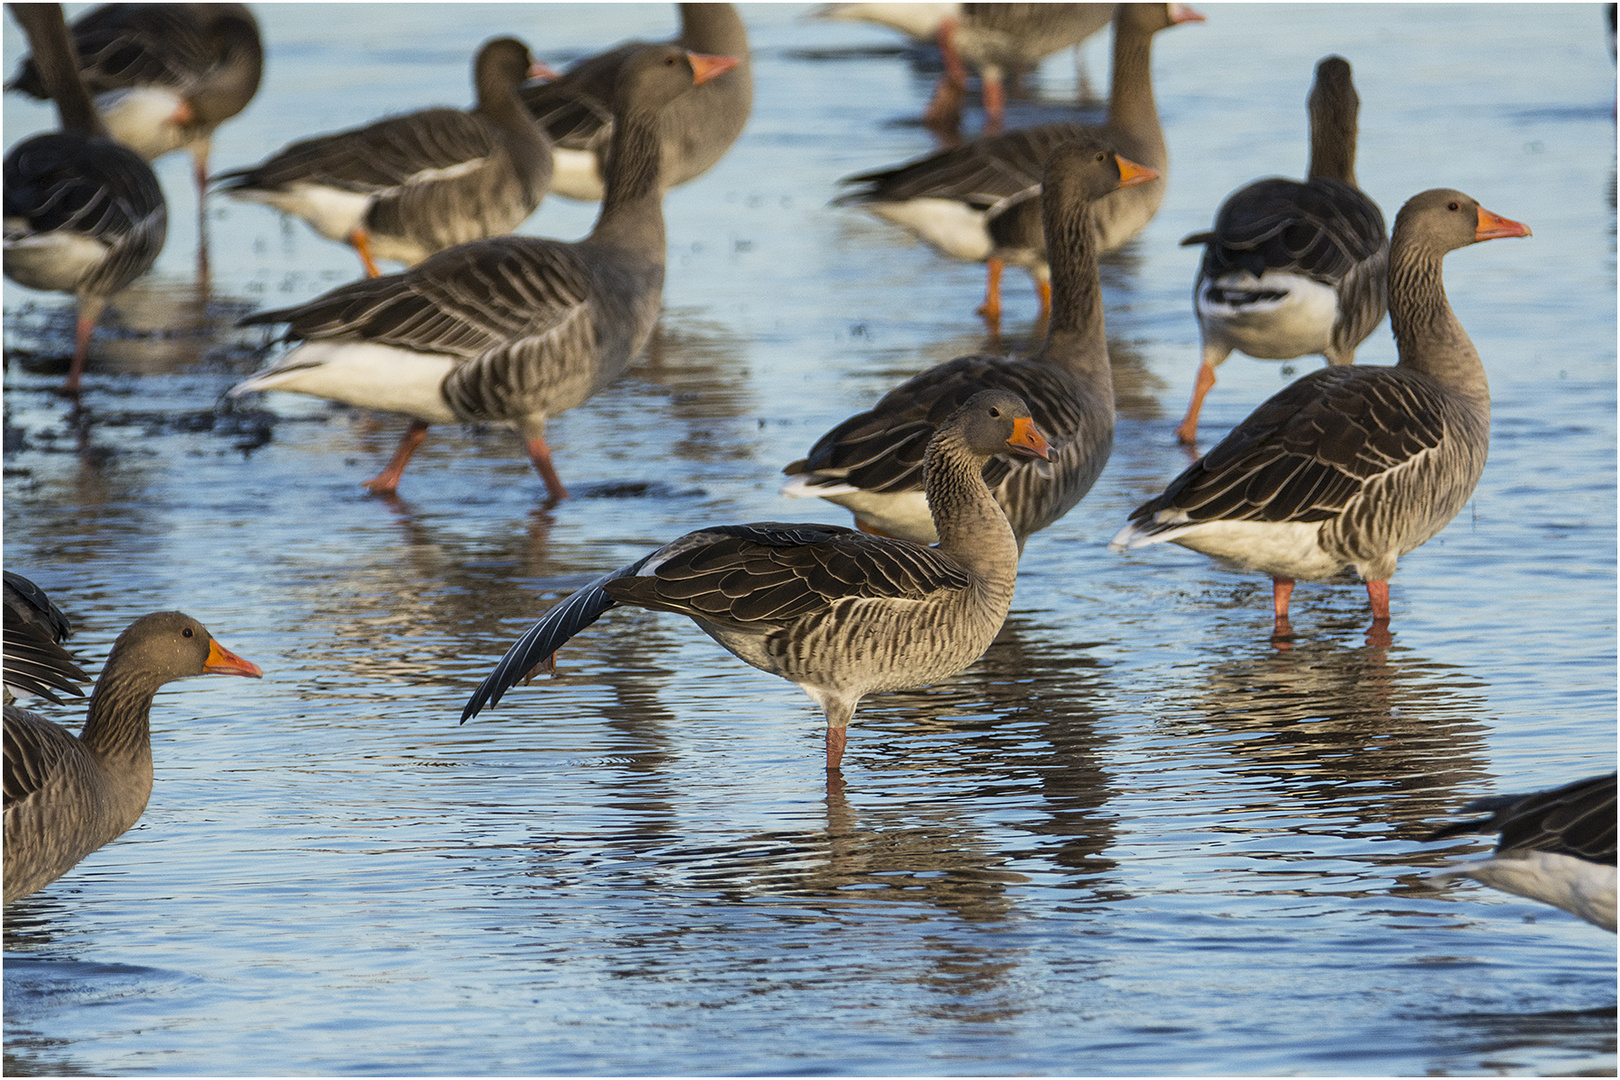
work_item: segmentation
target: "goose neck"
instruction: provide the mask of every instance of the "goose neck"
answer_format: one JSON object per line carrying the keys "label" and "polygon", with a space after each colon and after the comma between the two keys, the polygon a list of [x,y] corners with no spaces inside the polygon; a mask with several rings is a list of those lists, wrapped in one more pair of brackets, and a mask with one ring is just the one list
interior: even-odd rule
{"label": "goose neck", "polygon": [[956,433],[942,430],[936,433],[927,452],[924,465],[925,492],[939,541],[938,548],[967,570],[976,583],[998,594],[1011,591],[1018,560],[1018,545],[1005,516],[981,475],[986,459],[969,451]]}
{"label": "goose neck", "polygon": [[86,722],[80,737],[85,747],[101,758],[149,752],[150,740],[149,718],[154,697],[162,682],[151,676],[119,669],[111,657],[93,693]]}
{"label": "goose neck", "polygon": [[1103,304],[1097,253],[1099,240],[1091,203],[1063,206],[1055,195],[1042,210],[1051,277],[1051,311],[1044,353],[1051,359],[1066,359],[1076,366],[1092,366],[1100,355],[1106,364]]}
{"label": "goose neck", "polygon": [[664,224],[661,205],[661,142],[657,112],[632,108],[615,116],[612,139],[605,166],[606,178],[602,208],[591,238],[600,242],[662,252],[664,247]]}
{"label": "goose neck", "polygon": [[748,48],[746,29],[734,6],[728,3],[684,3],[679,5],[681,22],[680,42],[682,46],[698,53],[733,56],[739,59],[739,66],[746,64]]}
{"label": "goose neck", "polygon": [[[1113,49],[1111,93],[1109,103],[1107,126],[1113,129],[1123,129],[1146,133],[1157,131],[1159,126],[1151,79],[1151,51],[1152,33],[1133,25],[1131,20],[1117,15]],[[1143,161],[1151,166],[1153,162]]]}
{"label": "goose neck", "polygon": [[1489,395],[1484,369],[1474,345],[1452,309],[1445,292],[1441,267],[1443,253],[1418,243],[1401,243],[1392,247],[1389,272],[1389,311],[1400,366],[1423,372],[1455,390],[1476,396]]}
{"label": "goose neck", "polygon": [[1310,129],[1310,155],[1307,173],[1307,179],[1334,179],[1358,188],[1355,173],[1357,127],[1354,110],[1343,103],[1333,103],[1319,114],[1312,113]]}

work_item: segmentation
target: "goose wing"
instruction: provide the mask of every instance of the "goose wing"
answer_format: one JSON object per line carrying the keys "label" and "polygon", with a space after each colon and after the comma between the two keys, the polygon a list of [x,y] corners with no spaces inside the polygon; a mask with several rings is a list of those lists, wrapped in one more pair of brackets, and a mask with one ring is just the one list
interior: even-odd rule
{"label": "goose wing", "polygon": [[965,145],[917,159],[899,166],[846,177],[840,183],[862,186],[839,197],[837,203],[895,202],[921,198],[950,199],[993,211],[1004,204],[1031,198],[1039,193],[1045,163],[1053,148],[1080,135],[1082,129],[1073,124],[1062,123],[1035,126],[974,140]]}
{"label": "goose wing", "polygon": [[28,232],[70,231],[92,236],[111,245],[126,237],[150,235],[160,250],[166,226],[166,204],[153,172],[137,155],[107,140],[68,131],[40,134],[16,146],[4,161],[4,210],[8,233],[17,227],[13,222],[25,222]]}
{"label": "goose wing", "polygon": [[527,111],[545,130],[558,148],[575,150],[593,150],[607,141],[611,134],[612,116],[610,104],[620,71],[628,58],[647,46],[642,42],[630,42],[604,53],[579,61],[560,78],[550,82],[527,85],[518,92]]}
{"label": "goose wing", "polygon": [[[203,26],[187,4],[106,4],[89,11],[73,23],[70,30],[85,83],[91,95],[138,86],[184,86],[213,64],[212,52]],[[31,55],[23,59],[17,74],[6,87],[42,99],[48,96]]]}
{"label": "goose wing", "polygon": [[1427,839],[1435,840],[1471,832],[1500,833],[1497,851],[1533,850],[1573,856],[1593,863],[1616,864],[1616,774],[1612,773],[1537,793],[1488,797],[1466,804],[1462,812],[1489,815],[1453,823],[1433,832]]}
{"label": "goose wing", "polygon": [[1386,248],[1388,241],[1384,218],[1376,205],[1358,189],[1333,178],[1319,178],[1303,183],[1275,177],[1250,184],[1230,196],[1219,210],[1213,231],[1187,236],[1182,245],[1205,244],[1202,274],[1211,281],[1238,269],[1259,277],[1268,270],[1293,272],[1333,285]]}
{"label": "goose wing", "polygon": [[76,738],[65,729],[29,711],[6,705],[3,709],[3,800],[6,813],[44,788],[49,782],[80,749]]}

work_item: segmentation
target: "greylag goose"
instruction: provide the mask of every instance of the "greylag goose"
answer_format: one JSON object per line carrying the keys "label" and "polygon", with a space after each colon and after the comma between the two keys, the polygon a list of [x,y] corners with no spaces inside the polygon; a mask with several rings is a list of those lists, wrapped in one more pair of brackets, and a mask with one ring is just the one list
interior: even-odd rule
{"label": "greylag goose", "polygon": [[857,204],[913,232],[950,258],[988,263],[986,297],[980,311],[995,326],[1000,316],[1000,279],[1006,263],[1026,267],[1036,280],[1043,317],[1050,307],[1050,275],[1040,223],[1039,184],[1047,158],[1059,143],[1084,136],[1098,137],[1124,156],[1157,172],[1158,180],[1138,186],[1098,207],[1097,220],[1102,251],[1115,250],[1141,231],[1156,214],[1164,195],[1169,159],[1151,87],[1151,41],[1158,31],[1180,23],[1203,20],[1203,16],[1182,4],[1125,4],[1115,22],[1112,85],[1107,121],[1100,127],[1063,123],[1045,124],[987,137],[898,166],[851,176],[840,182],[862,186],[835,199],[836,204]]}
{"label": "greylag goose", "polygon": [[511,235],[451,247],[401,274],[354,282],[298,307],[252,314],[243,324],[288,323],[287,339],[304,342],[268,368],[229,390],[231,396],[270,389],[301,393],[411,417],[412,424],[386,470],[365,485],[375,493],[391,494],[430,423],[503,422],[517,428],[553,502],[568,497],[543,438],[546,418],[578,405],[616,378],[641,351],[652,331],[661,303],[665,250],[657,116],[668,101],[730,68],[736,61],[688,53],[673,46],[650,46],[633,58],[616,90],[614,140],[607,193],[591,235],[575,243]]}
{"label": "greylag goose", "polygon": [[1323,580],[1351,568],[1365,580],[1377,636],[1388,635],[1390,579],[1398,559],[1436,535],[1465,506],[1483,470],[1489,443],[1490,394],[1481,358],[1445,298],[1441,258],[1452,250],[1492,238],[1529,236],[1528,226],[1496,216],[1459,191],[1434,189],[1410,198],[1396,218],[1390,255],[1389,311],[1399,359],[1396,367],[1332,366],[1305,375],[1269,399],[1158,496],[1137,508],[1109,546],[1119,551],[1170,540],[1240,569],[1262,571],[1274,579],[1275,635],[1289,635],[1288,602],[1296,578]]}
{"label": "greylag goose", "polygon": [[788,496],[819,496],[850,508],[860,529],[929,544],[937,540],[923,491],[922,456],[935,427],[973,393],[994,387],[1018,394],[1030,407],[1040,428],[1058,445],[1050,466],[995,457],[986,477],[1022,548],[1029,535],[1055,522],[1076,505],[1092,487],[1111,452],[1115,415],[1093,223],[1098,200],[1118,189],[1152,180],[1153,172],[1120,158],[1094,137],[1061,144],[1047,164],[1041,195],[1049,250],[1053,252],[1053,306],[1045,343],[1028,359],[979,354],[960,357],[915,376],[888,393],[873,409],[850,418],[822,437],[806,457],[783,470],[794,477],[781,491]]}
{"label": "greylag goose", "polygon": [[1331,55],[1318,63],[1308,103],[1311,151],[1305,183],[1275,177],[1254,182],[1231,194],[1219,209],[1212,230],[1187,236],[1182,245],[1204,244],[1205,252],[1194,287],[1194,302],[1202,337],[1201,362],[1188,412],[1176,431],[1182,444],[1193,445],[1202,401],[1216,381],[1215,369],[1236,349],[1260,359],[1285,360],[1319,352],[1332,364],[1353,364],[1355,350],[1386,314],[1388,242],[1384,219],[1377,205],[1357,188],[1354,169],[1359,101],[1347,61]]}
{"label": "greylag goose", "polygon": [[34,695],[56,704],[61,704],[55,693],[64,692],[73,697],[84,696],[77,686],[92,681],[60,643],[71,636],[71,625],[65,614],[52,602],[44,590],[22,575],[6,570],[3,575],[4,618],[3,630],[4,684],[8,705],[15,695]]}
{"label": "greylag goose", "polygon": [[840,769],[847,728],[859,700],[868,693],[916,687],[950,677],[978,659],[998,633],[1010,606],[1018,562],[1017,542],[981,474],[990,457],[1004,452],[1045,458],[1050,450],[1021,399],[1003,390],[977,393],[935,431],[926,454],[927,493],[941,543],[933,548],[829,525],[766,523],[710,528],[687,534],[622,569],[608,573],[554,607],[511,648],[474,694],[461,714],[463,723],[538,668],[548,667],[557,649],[615,605],[624,604],[685,615],[745,663],[797,683],[827,716],[826,763],[829,771]]}
{"label": "greylag goose", "polygon": [[178,612],[159,612],[137,620],[119,636],[103,668],[90,701],[87,721],[79,736],[34,713],[8,705],[4,707],[4,904],[36,892],[68,871],[86,855],[121,835],[139,819],[150,795],[153,777],[149,719],[154,696],[163,684],[187,676],[222,674],[261,677],[261,669],[221,646],[198,621]]}
{"label": "greylag goose", "polygon": [[167,208],[152,168],[135,153],[109,138],[76,68],[59,4],[18,4],[10,9],[29,38],[39,78],[57,105],[62,130],[32,137],[16,145],[4,158],[4,275],[26,288],[75,294],[78,303],[75,350],[63,392],[78,393],[93,330],[108,298],[146,272],[156,260],[166,238]]}
{"label": "greylag goose", "polygon": [[387,118],[366,126],[296,142],[255,167],[227,172],[215,177],[225,195],[264,204],[305,220],[322,236],[354,246],[371,278],[379,276],[376,260],[385,259],[411,265],[453,245],[512,232],[537,208],[553,175],[550,141],[523,109],[516,92],[527,79],[545,73],[522,42],[507,37],[486,41],[474,59],[473,76],[477,99],[473,109],[435,108]]}
{"label": "greylag goose", "polygon": [[[680,33],[671,43],[693,53],[734,57],[738,64],[670,105],[660,117],[662,176],[666,188],[682,184],[706,172],[725,155],[744,127],[751,113],[753,90],[747,33],[733,5],[726,3],[679,3]],[[612,95],[626,63],[646,43],[631,42],[577,63],[558,79],[524,88],[522,96],[526,108],[546,130],[556,146],[556,172],[551,185],[555,194],[591,202],[603,198],[606,156],[612,140]]]}
{"label": "greylag goose", "polygon": [[1496,889],[1551,904],[1612,932],[1616,931],[1616,774],[1612,773],[1536,793],[1482,798],[1463,807],[1463,813],[1489,814],[1484,818],[1455,822],[1432,833],[1427,839],[1436,840],[1467,833],[1500,833],[1493,857],[1451,868],[1444,876],[1467,876]]}
{"label": "greylag goose", "polygon": [[[92,9],[75,21],[71,30],[81,72],[112,137],[149,161],[182,148],[191,156],[200,202],[206,190],[211,137],[220,124],[240,113],[255,96],[263,71],[263,50],[257,21],[245,5],[220,3],[166,4],[109,4]],[[39,99],[50,96],[33,57],[26,57],[9,86]]]}

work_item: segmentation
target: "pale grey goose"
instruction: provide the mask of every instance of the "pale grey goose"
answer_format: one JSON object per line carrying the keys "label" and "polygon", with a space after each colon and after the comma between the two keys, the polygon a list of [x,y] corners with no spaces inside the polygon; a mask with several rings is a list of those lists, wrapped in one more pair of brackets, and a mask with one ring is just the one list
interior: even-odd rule
{"label": "pale grey goose", "polygon": [[4,275],[31,289],[72,293],[78,299],[75,350],[63,391],[78,393],[92,332],[108,298],[150,269],[164,245],[167,226],[167,205],[151,167],[134,152],[110,139],[75,65],[60,4],[17,4],[10,9],[29,38],[39,79],[56,103],[62,130],[34,136],[14,146],[4,159]]}
{"label": "pale grey goose", "polygon": [[1470,802],[1461,812],[1489,815],[1447,825],[1429,835],[1431,841],[1468,833],[1498,833],[1500,838],[1492,857],[1449,868],[1443,876],[1467,876],[1496,889],[1551,904],[1612,932],[1616,930],[1616,774],[1612,773],[1529,794],[1493,796]]}
{"label": "pale grey goose", "polygon": [[729,69],[734,60],[694,55],[672,46],[649,46],[638,53],[616,89],[614,144],[607,194],[593,231],[579,243],[516,236],[498,237],[449,248],[401,274],[355,282],[295,308],[256,313],[243,324],[286,322],[288,339],[304,343],[229,392],[231,396],[268,389],[302,393],[413,418],[388,469],[365,485],[376,493],[394,493],[404,468],[431,423],[500,422],[516,427],[553,503],[567,496],[544,441],[545,419],[581,403],[615,379],[642,350],[660,313],[666,237],[661,202],[658,116],[663,107],[694,86]]}
{"label": "pale grey goose", "polygon": [[[672,44],[696,53],[734,57],[738,64],[670,105],[660,118],[663,182],[667,188],[682,184],[704,173],[722,158],[744,128],[751,112],[753,89],[747,32],[734,6],[728,3],[679,3],[680,32]],[[527,109],[546,130],[556,146],[556,170],[551,187],[556,194],[583,200],[601,200],[604,191],[605,161],[611,143],[613,90],[628,59],[646,44],[633,41],[577,63],[558,79],[525,87],[521,95]]]}
{"label": "pale grey goose", "polygon": [[977,393],[934,432],[926,457],[927,493],[941,543],[934,548],[828,525],[763,523],[704,529],[687,534],[622,569],[607,574],[555,606],[511,648],[474,694],[461,715],[464,722],[550,660],[559,647],[615,605],[624,604],[687,615],[721,645],[748,664],[799,684],[827,715],[826,765],[839,770],[849,722],[860,699],[868,693],[916,687],[950,677],[978,659],[1000,630],[1010,606],[1018,562],[1017,542],[981,474],[987,461],[999,452],[1046,457],[1049,449],[1023,402],[1003,390]]}
{"label": "pale grey goose", "polygon": [[83,697],[78,685],[92,681],[60,643],[71,636],[72,628],[68,618],[39,586],[22,575],[8,570],[3,572],[3,648],[5,703],[11,703],[14,695],[38,696],[57,705],[61,703],[56,693],[65,693],[72,697]]}
{"label": "pale grey goose", "polygon": [[1151,85],[1151,41],[1158,30],[1204,17],[1182,4],[1125,4],[1115,21],[1112,87],[1107,120],[1101,127],[1062,123],[1046,124],[986,137],[894,167],[851,176],[841,182],[860,186],[835,201],[859,205],[913,232],[949,257],[988,264],[986,299],[980,310],[994,326],[1000,315],[1000,280],[1004,264],[1025,266],[1037,281],[1043,317],[1049,307],[1049,271],[1040,224],[1039,184],[1050,151],[1066,140],[1088,135],[1098,137],[1126,157],[1155,171],[1160,179],[1133,188],[1098,207],[1097,220],[1102,251],[1114,250],[1141,231],[1154,217],[1163,199],[1168,169],[1168,155]]}
{"label": "pale grey goose", "polygon": [[307,221],[322,236],[354,246],[371,277],[378,277],[377,259],[413,264],[454,245],[513,231],[537,208],[553,175],[551,142],[523,109],[516,92],[527,79],[546,71],[535,63],[526,44],[509,37],[486,41],[473,61],[473,78],[478,101],[470,111],[436,108],[386,118],[371,124],[294,143],[257,166],[219,174],[222,192],[234,198],[263,203]]}
{"label": "pale grey goose", "polygon": [[1351,568],[1366,581],[1376,637],[1388,635],[1390,579],[1398,559],[1438,533],[1465,506],[1482,472],[1489,444],[1490,392],[1479,355],[1445,297],[1441,258],[1450,251],[1487,239],[1531,235],[1527,226],[1496,216],[1459,191],[1434,189],[1410,198],[1396,218],[1390,255],[1389,311],[1398,353],[1396,367],[1331,366],[1306,375],[1269,399],[1158,496],[1137,508],[1109,546],[1119,551],[1170,540],[1238,568],[1263,572],[1274,578],[1274,634],[1289,634],[1288,602],[1296,578],[1324,580]]}
{"label": "pale grey goose", "polygon": [[1154,173],[1116,155],[1100,139],[1083,137],[1059,145],[1046,166],[1041,198],[1053,278],[1052,311],[1044,345],[1029,358],[976,354],[953,359],[903,382],[868,411],[849,418],[822,437],[806,457],[783,470],[794,477],[782,490],[785,495],[825,498],[851,509],[860,528],[929,544],[937,540],[923,491],[923,451],[937,425],[976,391],[994,388],[1015,392],[1029,405],[1037,423],[1056,446],[1051,464],[994,458],[986,477],[1022,548],[1029,536],[1062,517],[1086,495],[1106,463],[1112,446],[1115,412],[1098,269],[1094,217],[1101,200],[1121,197],[1110,192],[1153,180]]}
{"label": "pale grey goose", "polygon": [[6,904],[39,890],[68,871],[86,855],[121,835],[139,819],[151,792],[153,777],[149,718],[155,693],[167,682],[194,675],[223,674],[260,677],[261,669],[221,646],[198,621],[178,612],[160,612],[138,619],[118,637],[96,683],[85,725],[79,736],[34,713],[8,705],[4,707],[4,898]]}
{"label": "pale grey goose", "polygon": [[1190,235],[1181,243],[1206,247],[1192,294],[1202,336],[1201,361],[1189,410],[1176,431],[1181,443],[1193,445],[1202,401],[1216,380],[1215,369],[1236,349],[1260,359],[1285,360],[1320,352],[1331,364],[1351,364],[1357,348],[1386,314],[1388,241],[1384,218],[1376,204],[1358,188],[1354,171],[1359,103],[1348,62],[1335,55],[1320,60],[1308,102],[1311,150],[1305,183],[1274,177],[1249,184],[1230,195],[1220,207],[1212,231]]}

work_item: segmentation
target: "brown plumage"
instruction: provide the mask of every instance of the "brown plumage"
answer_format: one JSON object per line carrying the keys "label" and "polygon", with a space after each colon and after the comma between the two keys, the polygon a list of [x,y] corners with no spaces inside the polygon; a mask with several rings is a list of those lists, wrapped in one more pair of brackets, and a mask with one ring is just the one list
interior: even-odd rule
{"label": "brown plumage", "polygon": [[65,693],[71,697],[83,697],[78,685],[92,681],[60,642],[71,636],[71,624],[66,616],[36,584],[19,574],[5,570],[3,587],[4,601],[3,640],[5,701],[11,704],[14,693],[39,696],[55,704],[61,703],[56,693]]}

